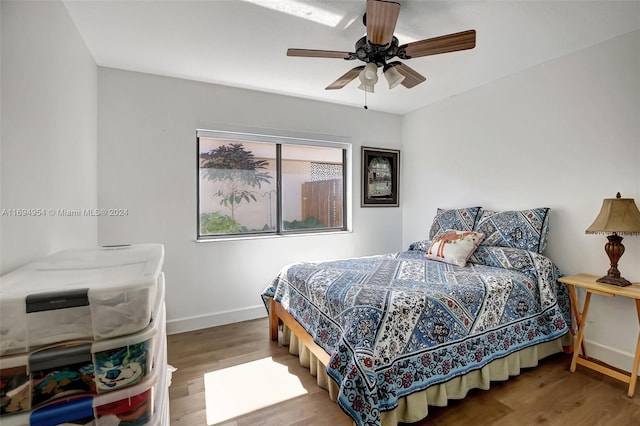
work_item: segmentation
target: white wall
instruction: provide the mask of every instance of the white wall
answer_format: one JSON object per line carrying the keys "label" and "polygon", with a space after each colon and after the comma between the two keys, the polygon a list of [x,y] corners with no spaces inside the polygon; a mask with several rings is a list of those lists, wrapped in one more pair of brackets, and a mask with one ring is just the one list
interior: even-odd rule
{"label": "white wall", "polygon": [[[267,315],[259,295],[284,265],[297,261],[384,253],[402,250],[402,217],[400,208],[360,208],[360,145],[399,149],[401,141],[401,120],[399,116],[301,99],[119,70],[99,68],[98,175],[99,207],[104,208],[127,208],[129,216],[99,219],[99,244],[158,242],[165,244],[166,258],[168,332],[175,332]],[[353,147],[351,165],[353,172],[352,195],[353,233],[196,243],[196,129],[229,129],[275,129],[281,131],[333,135],[350,138]]]}
{"label": "white wall", "polygon": [[[437,208],[454,208],[477,205],[495,209],[518,209],[547,206],[551,207],[549,243],[546,252],[564,274],[585,273],[604,275],[610,265],[604,252],[605,236],[584,234],[598,213],[603,199],[615,197],[617,191],[640,204],[640,30],[631,33],[503,79],[407,115],[403,119],[403,245],[425,236]],[[589,315],[590,322],[586,330],[589,354],[630,371],[638,333],[638,323],[633,300],[593,297]],[[640,282],[640,237],[627,236],[624,240],[626,251],[619,264],[621,274],[631,281]]]}
{"label": "white wall", "polygon": [[[35,259],[69,247],[95,246],[97,239],[97,219],[90,217],[64,217],[52,215],[49,209],[88,209],[97,207],[97,185],[96,164],[97,142],[97,68],[84,43],[61,2],[17,2],[4,0],[0,3],[2,48],[1,59],[1,186],[0,209],[7,209],[0,219],[0,274],[5,273]],[[44,209],[46,216],[15,216],[15,209]]]}

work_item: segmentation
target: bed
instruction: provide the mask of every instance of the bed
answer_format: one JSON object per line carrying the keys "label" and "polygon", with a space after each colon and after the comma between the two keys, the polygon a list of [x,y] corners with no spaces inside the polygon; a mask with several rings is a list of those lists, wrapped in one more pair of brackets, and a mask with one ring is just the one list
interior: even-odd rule
{"label": "bed", "polygon": [[270,334],[272,339],[282,338],[318,378],[318,384],[328,389],[331,397],[357,425],[394,425],[400,422],[414,422],[428,416],[428,405],[445,406],[448,400],[463,398],[471,388],[488,389],[491,381],[504,380],[519,373],[522,368],[535,366],[540,359],[569,347],[571,318],[569,297],[565,287],[557,281],[560,275],[558,268],[543,254],[548,232],[548,208],[513,211],[493,211],[471,207],[460,209],[438,209],[427,240],[414,242],[404,252],[320,262],[303,262],[285,266],[261,295],[270,314]]}

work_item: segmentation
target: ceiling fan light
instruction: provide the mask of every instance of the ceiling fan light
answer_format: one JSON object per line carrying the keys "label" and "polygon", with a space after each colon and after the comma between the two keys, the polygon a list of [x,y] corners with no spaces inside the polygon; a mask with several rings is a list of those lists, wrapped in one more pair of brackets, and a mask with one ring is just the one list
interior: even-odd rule
{"label": "ceiling fan light", "polygon": [[369,93],[374,93],[374,85],[368,85],[364,83],[361,83],[358,87],[358,89],[362,90]]}
{"label": "ceiling fan light", "polygon": [[367,78],[366,68],[359,72],[359,79],[362,84],[368,86],[373,86],[377,83],[378,79],[378,78],[377,74],[373,74],[373,78]]}
{"label": "ceiling fan light", "polygon": [[389,67],[385,72],[384,70],[384,75],[388,83],[390,89],[392,89],[400,84],[404,81],[405,78],[406,77],[393,67]]}
{"label": "ceiling fan light", "polygon": [[370,62],[366,64],[364,71],[364,75],[367,80],[373,80],[375,77],[377,82],[377,65],[374,63]]}

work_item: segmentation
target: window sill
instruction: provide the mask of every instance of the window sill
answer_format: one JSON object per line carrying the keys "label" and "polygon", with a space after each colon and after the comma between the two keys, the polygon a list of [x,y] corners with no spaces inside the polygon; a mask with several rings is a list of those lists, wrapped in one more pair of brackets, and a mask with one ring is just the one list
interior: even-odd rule
{"label": "window sill", "polygon": [[323,232],[323,231],[308,233],[275,234],[265,235],[257,235],[237,236],[206,238],[200,239],[196,238],[193,242],[199,243],[222,242],[247,240],[268,239],[290,238],[309,237],[320,236],[337,235],[350,234],[354,231],[348,230],[343,231],[333,231]]}

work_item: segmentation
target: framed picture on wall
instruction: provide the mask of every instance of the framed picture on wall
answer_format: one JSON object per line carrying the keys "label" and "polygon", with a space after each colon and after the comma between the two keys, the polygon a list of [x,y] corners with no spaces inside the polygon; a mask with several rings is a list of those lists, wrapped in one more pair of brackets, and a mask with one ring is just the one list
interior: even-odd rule
{"label": "framed picture on wall", "polygon": [[362,183],[361,202],[361,207],[395,207],[399,206],[399,171],[400,151],[398,150],[367,147],[363,146],[361,152],[362,170],[361,179]]}

